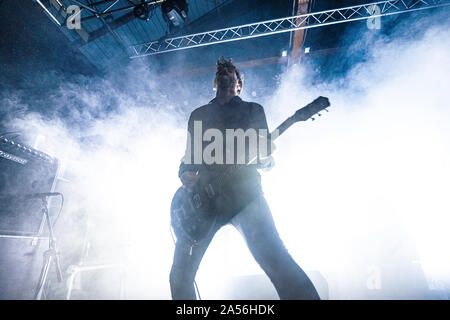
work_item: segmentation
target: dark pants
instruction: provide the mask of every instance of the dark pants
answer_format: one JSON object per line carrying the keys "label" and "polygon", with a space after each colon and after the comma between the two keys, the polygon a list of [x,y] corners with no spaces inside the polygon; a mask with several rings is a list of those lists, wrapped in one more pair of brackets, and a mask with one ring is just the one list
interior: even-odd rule
{"label": "dark pants", "polygon": [[[270,210],[264,197],[259,196],[233,218],[231,222],[242,234],[253,256],[270,279],[281,299],[320,299],[312,283],[305,273],[296,263],[288,252],[278,234]],[[195,293],[193,284],[198,267],[206,250],[215,234],[220,229],[219,225],[211,231],[209,235],[197,245],[192,247],[181,240],[177,241],[174,255],[174,259],[170,275],[170,285],[173,299],[195,299]]]}

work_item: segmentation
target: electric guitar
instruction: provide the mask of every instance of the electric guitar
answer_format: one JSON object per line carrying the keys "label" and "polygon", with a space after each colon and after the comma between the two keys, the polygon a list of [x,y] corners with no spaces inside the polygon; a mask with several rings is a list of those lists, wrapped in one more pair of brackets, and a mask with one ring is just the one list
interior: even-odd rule
{"label": "electric guitar", "polygon": [[[193,245],[199,242],[207,235],[214,225],[216,221],[218,213],[216,209],[218,199],[221,195],[222,186],[227,183],[227,179],[229,179],[240,170],[228,168],[219,174],[212,176],[206,172],[200,173],[198,181],[193,189],[189,190],[183,186],[176,191],[171,204],[171,224],[177,238],[183,238]],[[305,121],[311,118],[316,114],[321,115],[319,112],[323,110],[328,111],[327,109],[330,105],[328,98],[324,97],[319,97],[304,107],[296,111],[294,115],[288,118],[275,129],[270,135],[271,141],[273,141],[277,138],[296,122]],[[237,168],[245,167],[247,165],[243,165]]]}

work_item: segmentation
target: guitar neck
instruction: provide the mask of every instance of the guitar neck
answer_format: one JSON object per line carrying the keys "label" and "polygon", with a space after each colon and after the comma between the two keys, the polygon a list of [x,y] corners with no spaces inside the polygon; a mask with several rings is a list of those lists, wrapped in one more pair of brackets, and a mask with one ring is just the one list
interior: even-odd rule
{"label": "guitar neck", "polygon": [[294,116],[292,116],[288,118],[282,123],[274,130],[270,133],[270,137],[271,141],[274,141],[281,135],[289,128],[295,123],[297,122],[294,118]]}

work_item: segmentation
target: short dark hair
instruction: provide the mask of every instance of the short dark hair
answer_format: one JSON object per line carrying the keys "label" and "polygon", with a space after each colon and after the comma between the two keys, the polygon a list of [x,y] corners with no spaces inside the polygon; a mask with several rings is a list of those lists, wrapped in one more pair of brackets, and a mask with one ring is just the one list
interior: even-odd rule
{"label": "short dark hair", "polygon": [[225,70],[228,72],[235,72],[236,76],[237,76],[238,82],[240,85],[242,89],[243,87],[244,78],[243,76],[237,67],[232,63],[232,59],[225,59],[222,55],[217,62],[217,64],[216,79],[219,74],[220,73]]}

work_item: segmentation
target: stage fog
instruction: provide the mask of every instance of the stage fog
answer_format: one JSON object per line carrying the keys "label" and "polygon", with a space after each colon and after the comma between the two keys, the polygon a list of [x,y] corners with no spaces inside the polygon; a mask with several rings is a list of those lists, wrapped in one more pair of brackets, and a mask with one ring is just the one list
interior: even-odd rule
{"label": "stage fog", "polygon": [[[449,222],[450,140],[448,90],[450,79],[450,33],[448,28],[433,26],[416,38],[402,37],[403,28],[391,39],[371,38],[370,32],[361,32],[361,38],[352,48],[359,52],[364,48],[365,60],[353,64],[345,76],[318,81],[315,76],[318,66],[311,63],[299,63],[286,66],[281,74],[259,73],[243,68],[245,79],[242,99],[256,101],[264,106],[271,129],[319,95],[329,97],[331,104],[330,110],[312,120],[297,124],[278,140],[274,155],[276,164],[271,171],[261,173],[264,191],[281,237],[292,256],[311,277],[322,297],[331,299],[402,298],[448,298],[431,293],[450,287]],[[66,79],[61,75],[42,74],[42,78],[61,77],[58,87],[40,89],[48,91],[37,107],[22,98],[28,94],[23,90],[2,90],[0,104],[4,110],[3,125],[10,131],[20,131],[27,143],[59,159],[62,167],[56,189],[64,192],[66,202],[56,229],[64,268],[79,263],[86,239],[90,242],[92,263],[118,264],[122,267],[82,274],[74,281],[73,298],[118,298],[120,283],[127,299],[170,299],[169,274],[173,257],[174,243],[170,228],[170,205],[173,194],[180,185],[178,167],[186,145],[187,118],[193,109],[210,101],[214,96],[212,85],[214,71],[201,77],[182,78],[154,72],[152,67],[136,58],[119,71],[111,71],[101,78],[81,77]],[[216,236],[204,257],[197,276],[197,283],[202,299],[277,299],[276,293],[246,247],[239,233],[231,226],[225,226]],[[52,298],[64,298],[65,283],[59,286],[54,278]],[[255,85],[275,78],[276,86],[257,90]]]}

